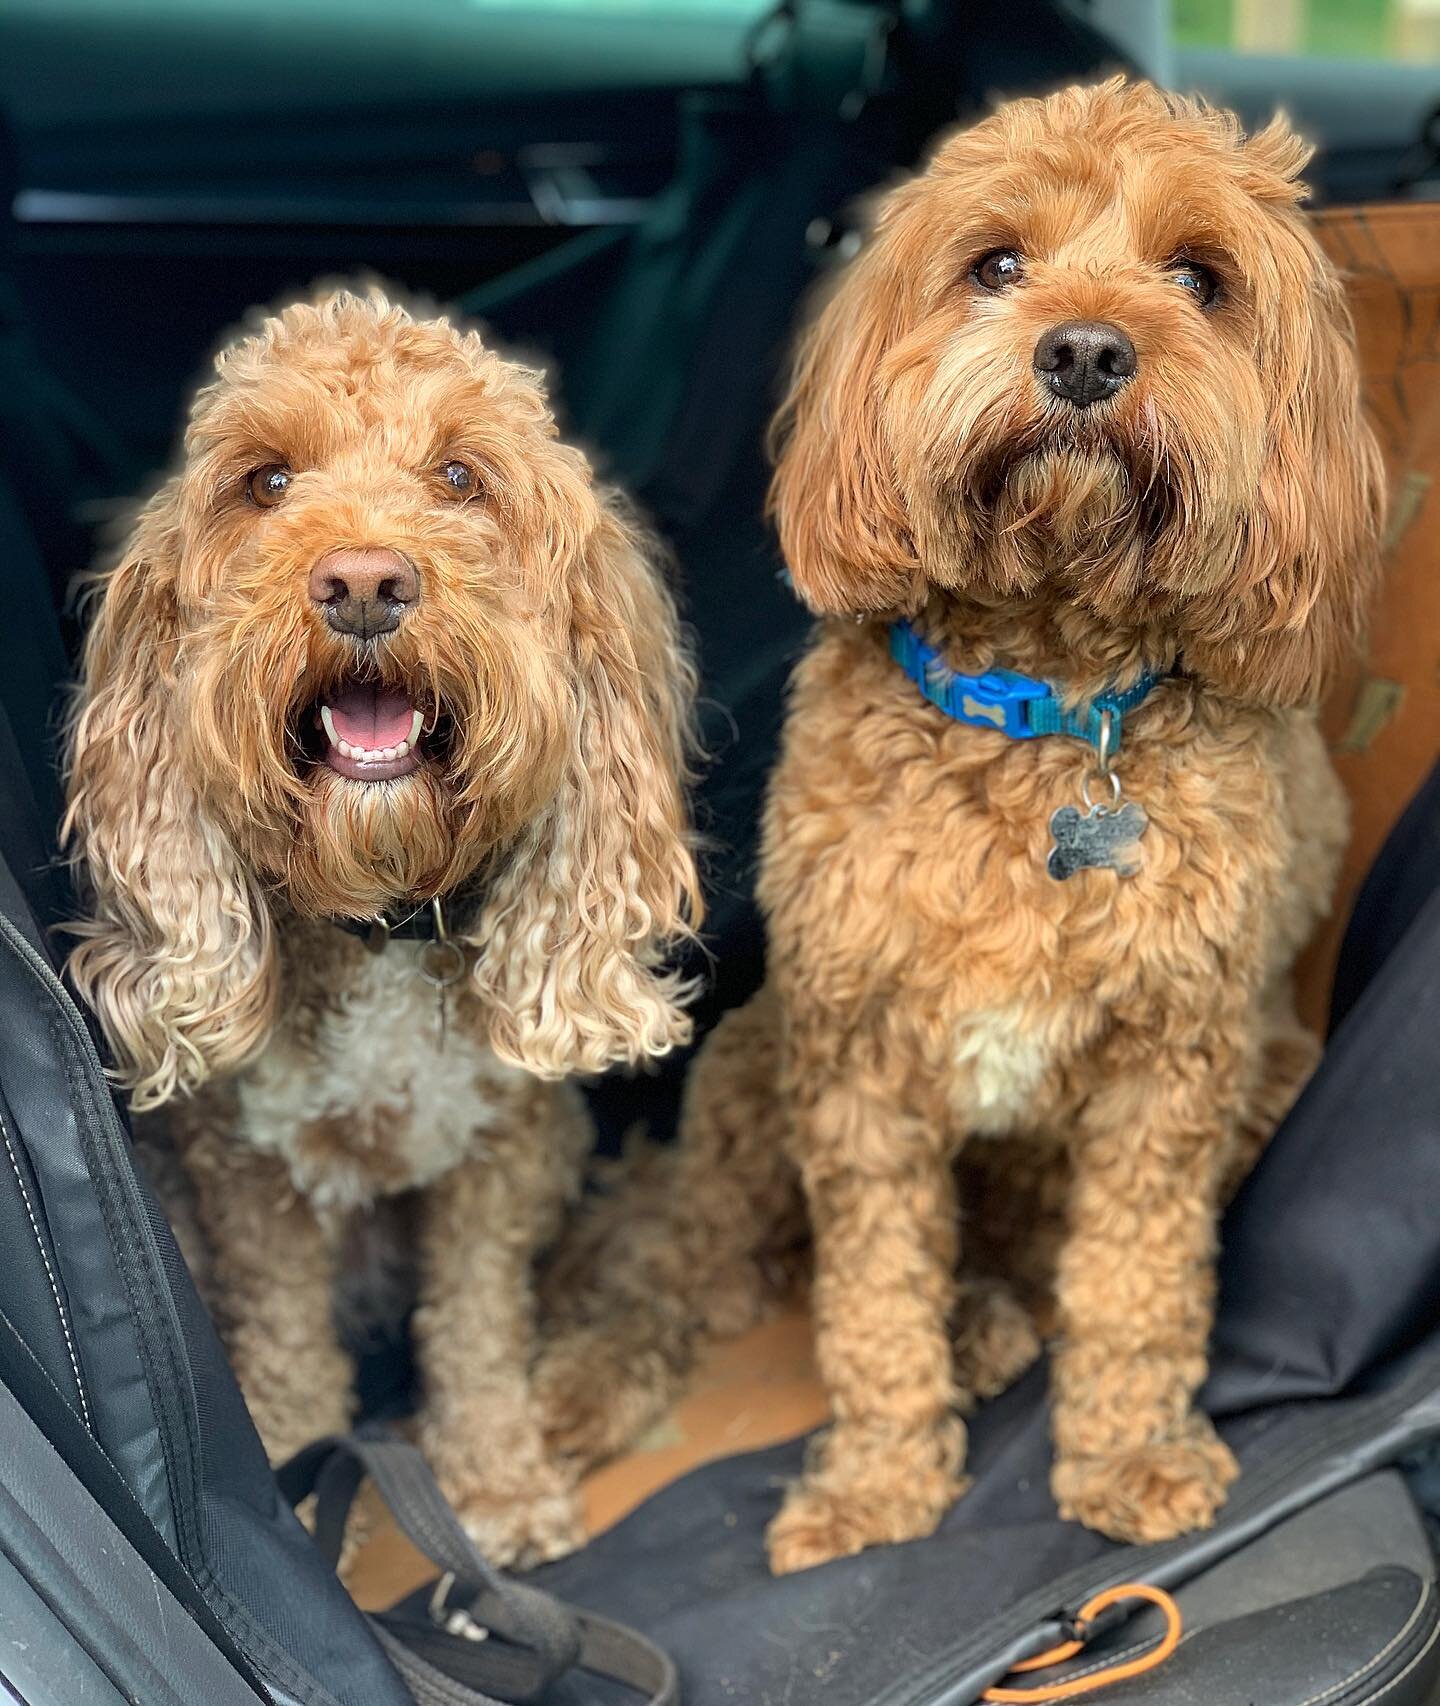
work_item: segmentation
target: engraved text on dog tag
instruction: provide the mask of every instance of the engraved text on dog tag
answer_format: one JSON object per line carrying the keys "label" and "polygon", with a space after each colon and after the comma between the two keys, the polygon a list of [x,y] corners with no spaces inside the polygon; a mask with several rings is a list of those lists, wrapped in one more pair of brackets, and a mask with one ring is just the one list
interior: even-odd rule
{"label": "engraved text on dog tag", "polygon": [[1055,844],[1048,855],[1047,868],[1053,879],[1065,880],[1083,869],[1114,869],[1120,877],[1134,875],[1141,864],[1134,845],[1146,830],[1148,821],[1143,808],[1132,800],[1115,810],[1098,804],[1083,812],[1076,806],[1065,806],[1055,810],[1049,826]]}

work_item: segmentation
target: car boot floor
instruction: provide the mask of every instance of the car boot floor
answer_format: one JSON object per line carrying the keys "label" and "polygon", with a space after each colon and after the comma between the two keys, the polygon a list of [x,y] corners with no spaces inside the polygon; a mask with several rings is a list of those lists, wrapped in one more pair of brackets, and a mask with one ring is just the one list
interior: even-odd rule
{"label": "car boot floor", "polygon": [[[810,1320],[800,1307],[792,1307],[732,1342],[713,1348],[700,1360],[685,1396],[630,1452],[592,1472],[582,1487],[587,1530],[593,1536],[612,1526],[653,1493],[702,1464],[793,1438],[823,1422],[826,1402],[814,1368]],[[410,1545],[387,1518],[379,1518],[347,1571],[348,1586],[364,1609],[382,1609],[434,1576],[435,1570]]]}

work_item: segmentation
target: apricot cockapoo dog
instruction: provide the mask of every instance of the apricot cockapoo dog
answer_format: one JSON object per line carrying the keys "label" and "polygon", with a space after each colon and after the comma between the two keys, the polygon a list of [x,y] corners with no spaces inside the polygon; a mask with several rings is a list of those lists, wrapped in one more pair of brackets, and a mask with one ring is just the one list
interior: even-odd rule
{"label": "apricot cockapoo dog", "polygon": [[1316,1051],[1292,1009],[1290,965],[1329,897],[1345,830],[1343,800],[1310,708],[1334,658],[1356,639],[1375,563],[1382,491],[1342,291],[1298,209],[1306,148],[1279,120],[1246,140],[1232,116],[1118,80],[1013,105],[942,142],[925,172],[881,198],[870,239],[804,337],[779,424],[774,510],[796,590],[823,619],[797,675],[765,820],[760,895],[770,928],[770,980],[760,997],[721,1026],[697,1067],[679,1149],[648,1158],[562,1257],[561,1318],[537,1376],[557,1443],[578,1459],[610,1451],[666,1397],[701,1332],[731,1329],[753,1315],[798,1173],[813,1229],[818,1362],[835,1418],[769,1531],[771,1560],[782,1572],[930,1531],[964,1486],[965,1407],[1011,1382],[1052,1336],[1054,1491],[1062,1512],[1123,1540],[1152,1541],[1210,1523],[1237,1467],[1194,1399],[1206,1371],[1219,1206],[1303,1081]]}
{"label": "apricot cockapoo dog", "polygon": [[[424,1444],[463,1520],[498,1559],[532,1560],[562,1551],[578,1533],[571,1482],[546,1455],[530,1395],[533,1260],[577,1190],[589,1132],[577,1091],[546,1081],[664,1052],[688,1033],[661,949],[692,926],[698,901],[681,797],[691,675],[650,547],[576,451],[559,442],[538,378],[442,320],[421,321],[372,290],[289,307],[223,353],[192,411],[182,467],[143,511],[118,565],[103,581],[70,738],[68,829],[93,903],[70,969],[98,1012],[138,1111],[165,1104],[212,1262],[222,1324],[239,1379],[272,1457],[348,1423],[353,1372],[333,1326],[331,1301],[351,1233],[401,1204],[414,1234]],[[430,939],[381,941],[418,911]]]}

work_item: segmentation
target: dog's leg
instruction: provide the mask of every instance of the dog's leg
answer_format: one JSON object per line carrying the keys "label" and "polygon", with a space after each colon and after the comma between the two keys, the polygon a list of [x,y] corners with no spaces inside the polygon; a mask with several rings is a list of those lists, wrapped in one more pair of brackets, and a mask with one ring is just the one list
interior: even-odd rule
{"label": "dog's leg", "polygon": [[1265,1033],[1258,1083],[1241,1120],[1233,1158],[1222,1187],[1222,1202],[1227,1204],[1260,1159],[1279,1124],[1289,1112],[1318,1063],[1321,1052],[1320,1039],[1300,1021],[1295,1011],[1293,991],[1288,981],[1272,992],[1264,1005]]}
{"label": "dog's leg", "polygon": [[823,1089],[805,1050],[797,1049],[792,1065],[796,1135],[815,1239],[814,1306],[817,1358],[835,1417],[829,1432],[818,1440],[803,1478],[792,1486],[768,1533],[770,1561],[776,1572],[799,1570],[877,1543],[909,1540],[930,1533],[960,1491],[966,1432],[957,1410],[949,1320],[954,1301],[958,1232],[954,1180],[943,1122],[907,1110],[903,1085],[876,1083],[876,1075],[827,1067]]}
{"label": "dog's leg", "polygon": [[565,1554],[584,1539],[574,1479],[546,1451],[530,1379],[535,1337],[534,1256],[554,1230],[563,1194],[556,1178],[555,1133],[538,1121],[487,1142],[491,1152],[458,1166],[428,1190],[422,1203],[422,1295],[414,1330],[425,1388],[421,1443],[460,1518],[492,1563],[527,1566]]}
{"label": "dog's leg", "polygon": [[583,1469],[624,1449],[676,1401],[701,1346],[739,1333],[757,1321],[780,1288],[781,1244],[803,1240],[803,1212],[795,1168],[786,1153],[778,1093],[778,1010],[764,991],[745,1007],[727,1016],[706,1044],[690,1075],[677,1144],[647,1151],[624,1172],[613,1193],[575,1217],[545,1278],[542,1294],[548,1320],[534,1387],[552,1448]]}
{"label": "dog's leg", "polygon": [[317,1437],[349,1429],[353,1404],[353,1365],[338,1341],[332,1313],[337,1243],[296,1190],[283,1163],[250,1147],[228,1130],[211,1129],[197,1133],[184,1150],[184,1164],[194,1184],[197,1217],[213,1262],[213,1291],[222,1334],[239,1384],[271,1461],[277,1464]]}
{"label": "dog's leg", "polygon": [[1062,1513],[1119,1540],[1155,1542],[1210,1524],[1238,1470],[1233,1456],[1191,1402],[1205,1375],[1215,1287],[1216,1229],[1222,1183],[1232,1159],[1250,1066],[1252,1014],[1229,1011],[1189,1025],[1172,1015],[1163,1045],[1121,1028],[1099,1063],[1104,1082],[1078,1115],[1068,1236],[1060,1257],[1058,1280],[1061,1340],[1053,1361],[1055,1464],[1052,1485]]}

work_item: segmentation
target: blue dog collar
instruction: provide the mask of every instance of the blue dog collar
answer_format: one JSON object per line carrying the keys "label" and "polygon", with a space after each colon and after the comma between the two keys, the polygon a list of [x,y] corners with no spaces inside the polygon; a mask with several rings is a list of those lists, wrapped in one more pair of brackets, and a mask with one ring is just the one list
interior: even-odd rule
{"label": "blue dog collar", "polygon": [[934,647],[922,640],[908,621],[898,619],[890,628],[890,655],[930,702],[958,722],[998,731],[1013,739],[1029,739],[1048,734],[1064,734],[1085,740],[1099,751],[1105,712],[1110,714],[1109,754],[1120,748],[1125,715],[1140,705],[1162,677],[1148,673],[1123,692],[1106,692],[1072,710],[1065,710],[1060,696],[1050,684],[1007,669],[992,669],[975,676],[950,670]]}

